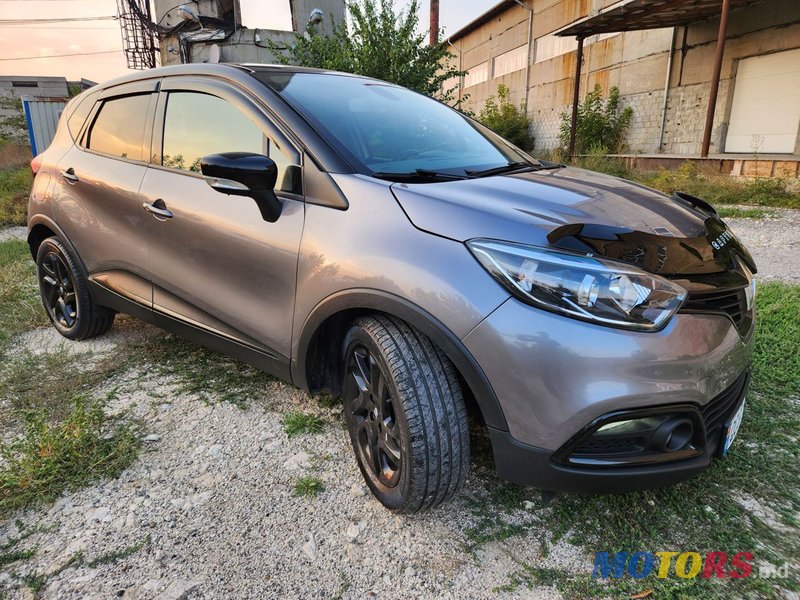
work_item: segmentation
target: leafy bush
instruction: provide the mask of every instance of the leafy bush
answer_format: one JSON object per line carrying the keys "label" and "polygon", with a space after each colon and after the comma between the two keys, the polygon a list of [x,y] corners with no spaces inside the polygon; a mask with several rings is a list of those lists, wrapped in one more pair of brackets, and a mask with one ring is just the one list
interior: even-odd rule
{"label": "leafy bush", "polygon": [[478,117],[478,121],[518,147],[527,151],[532,151],[534,144],[534,137],[530,134],[531,121],[527,113],[527,108],[524,102],[517,106],[509,100],[509,89],[503,84],[499,84],[497,92],[497,98],[493,95],[488,98]]}
{"label": "leafy bush", "polygon": [[[604,151],[614,153],[624,150],[625,144],[624,138],[633,116],[633,110],[630,106],[619,111],[620,93],[618,87],[611,87],[608,98],[604,103],[602,96],[602,87],[597,83],[593,90],[588,93],[578,108],[575,151],[576,154],[585,154],[590,151],[597,153]],[[568,147],[570,135],[571,116],[567,113],[562,113],[559,139],[563,150]]]}

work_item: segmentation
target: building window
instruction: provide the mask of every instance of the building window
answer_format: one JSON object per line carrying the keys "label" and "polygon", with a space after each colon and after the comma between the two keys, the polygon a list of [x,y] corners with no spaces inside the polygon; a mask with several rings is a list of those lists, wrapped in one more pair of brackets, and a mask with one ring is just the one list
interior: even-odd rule
{"label": "building window", "polygon": [[[535,63],[539,63],[564,54],[577,50],[577,39],[573,37],[563,37],[549,34],[536,39],[535,44]],[[619,35],[618,31],[613,33],[595,34],[584,39],[584,47],[588,46],[593,43]]]}
{"label": "building window", "polygon": [[12,81],[12,87],[37,88],[38,86],[38,81]]}
{"label": "building window", "polygon": [[527,62],[528,52],[527,44],[497,56],[493,60],[493,77],[499,77],[518,70],[525,68]]}
{"label": "building window", "polygon": [[469,87],[487,81],[489,77],[489,62],[484,62],[469,69],[464,78],[464,88]]}
{"label": "building window", "polygon": [[572,37],[562,37],[549,34],[536,39],[535,44],[535,63],[539,63],[550,59],[573,51],[577,49],[577,40]]}

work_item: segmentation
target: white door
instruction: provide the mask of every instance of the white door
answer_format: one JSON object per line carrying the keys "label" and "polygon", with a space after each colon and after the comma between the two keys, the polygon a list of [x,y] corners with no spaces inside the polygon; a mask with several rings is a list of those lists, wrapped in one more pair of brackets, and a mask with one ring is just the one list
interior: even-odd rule
{"label": "white door", "polygon": [[794,153],[800,122],[800,49],[739,60],[736,76],[730,122],[724,151],[732,153]]}

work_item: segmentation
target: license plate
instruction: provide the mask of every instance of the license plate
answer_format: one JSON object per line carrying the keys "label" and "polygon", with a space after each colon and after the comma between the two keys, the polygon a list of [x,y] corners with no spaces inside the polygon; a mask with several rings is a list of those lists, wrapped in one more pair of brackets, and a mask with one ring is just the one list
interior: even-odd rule
{"label": "license plate", "polygon": [[723,447],[721,455],[724,457],[727,453],[737,434],[741,425],[745,406],[745,402],[743,401],[736,413],[724,431],[724,438]]}

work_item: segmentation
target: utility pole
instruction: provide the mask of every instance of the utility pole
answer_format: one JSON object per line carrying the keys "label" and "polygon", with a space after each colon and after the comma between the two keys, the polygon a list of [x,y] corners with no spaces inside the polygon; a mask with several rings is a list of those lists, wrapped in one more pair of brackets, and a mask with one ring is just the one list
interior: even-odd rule
{"label": "utility pole", "polygon": [[439,0],[430,0],[430,45],[432,46],[438,44],[439,26]]}

